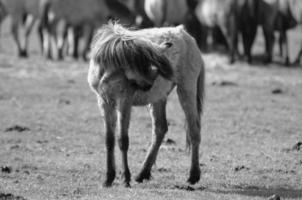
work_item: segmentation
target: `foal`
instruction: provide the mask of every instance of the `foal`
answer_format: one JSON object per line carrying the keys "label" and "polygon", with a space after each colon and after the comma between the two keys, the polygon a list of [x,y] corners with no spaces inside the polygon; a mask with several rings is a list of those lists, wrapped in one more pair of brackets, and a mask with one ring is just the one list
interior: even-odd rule
{"label": "foal", "polygon": [[135,31],[127,29],[118,24],[111,23],[102,27],[95,36],[92,45],[91,57],[88,75],[88,82],[91,88],[97,95],[99,107],[104,111],[107,154],[107,175],[104,186],[111,186],[114,180],[116,173],[115,169],[114,150],[115,138],[114,134],[117,122],[119,135],[118,142],[122,154],[123,172],[124,182],[126,186],[130,186],[130,172],[128,165],[127,153],[129,145],[128,131],[131,111],[131,106],[139,106],[150,105],[153,129],[152,143],[146,157],[141,170],[136,178],[136,182],[141,182],[146,179],[150,179],[152,165],[154,164],[160,146],[165,135],[168,130],[165,107],[166,107],[167,97],[176,85],[180,102],[186,117],[187,127],[187,141],[191,148],[191,167],[188,182],[192,184],[198,182],[200,178],[199,155],[201,120],[204,90],[204,63],[197,45],[194,39],[186,32],[182,26],[171,28],[154,28]]}

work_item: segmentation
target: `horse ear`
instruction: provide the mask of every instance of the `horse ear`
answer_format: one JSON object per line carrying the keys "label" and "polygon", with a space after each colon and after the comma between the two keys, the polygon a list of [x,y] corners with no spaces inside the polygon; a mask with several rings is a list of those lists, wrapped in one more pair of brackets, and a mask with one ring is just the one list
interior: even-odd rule
{"label": "horse ear", "polygon": [[160,44],[159,43],[159,48],[161,52],[165,52],[165,50],[173,46],[173,43],[169,42],[164,42]]}

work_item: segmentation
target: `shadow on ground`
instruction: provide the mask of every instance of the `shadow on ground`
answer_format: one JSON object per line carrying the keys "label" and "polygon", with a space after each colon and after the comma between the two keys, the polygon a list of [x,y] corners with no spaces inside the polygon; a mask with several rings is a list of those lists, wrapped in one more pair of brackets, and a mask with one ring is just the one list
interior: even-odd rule
{"label": "shadow on ground", "polygon": [[211,192],[225,194],[236,194],[248,196],[268,197],[273,195],[277,195],[283,198],[287,198],[300,199],[302,198],[302,189],[294,189],[278,187],[274,188],[260,188],[256,186],[246,186],[248,187],[235,186],[236,188],[229,189],[223,190],[210,190]]}

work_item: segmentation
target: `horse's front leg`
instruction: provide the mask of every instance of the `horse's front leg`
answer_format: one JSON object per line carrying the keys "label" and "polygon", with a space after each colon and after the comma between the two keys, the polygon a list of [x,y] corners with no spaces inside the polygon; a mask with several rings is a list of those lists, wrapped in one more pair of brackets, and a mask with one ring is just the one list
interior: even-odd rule
{"label": "horse's front leg", "polygon": [[128,165],[128,158],[127,154],[129,146],[129,139],[128,132],[130,119],[132,102],[128,99],[126,100],[122,100],[118,105],[118,109],[117,107],[118,113],[118,123],[119,131],[118,129],[119,134],[118,143],[121,151],[123,168],[123,175],[124,183],[126,187],[130,187],[131,174]]}
{"label": "horse's front leg", "polygon": [[165,135],[168,130],[168,126],[166,118],[166,100],[162,100],[162,101],[156,103],[152,105],[151,109],[152,125],[153,128],[152,133],[152,143],[149,150],[146,158],[143,164],[143,166],[140,172],[136,178],[136,182],[141,182],[145,179],[150,179],[151,175],[151,170],[154,163],[156,159],[159,148],[163,140]]}
{"label": "horse's front leg", "polygon": [[115,134],[116,120],[116,113],[115,109],[112,105],[105,103],[103,103],[100,105],[104,112],[104,121],[106,137],[107,160],[107,170],[106,179],[103,185],[103,186],[107,187],[111,186],[115,178],[116,173],[115,166],[114,150],[115,142],[115,137],[114,132]]}

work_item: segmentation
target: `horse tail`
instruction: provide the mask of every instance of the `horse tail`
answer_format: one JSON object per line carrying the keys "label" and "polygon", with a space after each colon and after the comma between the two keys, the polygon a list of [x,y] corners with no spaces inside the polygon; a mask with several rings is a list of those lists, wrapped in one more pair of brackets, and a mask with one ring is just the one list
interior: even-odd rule
{"label": "horse tail", "polygon": [[201,119],[201,115],[203,114],[204,95],[205,76],[204,67],[203,67],[199,75],[197,82],[197,93],[196,97],[197,103],[197,108],[198,114],[200,119],[199,120]]}

